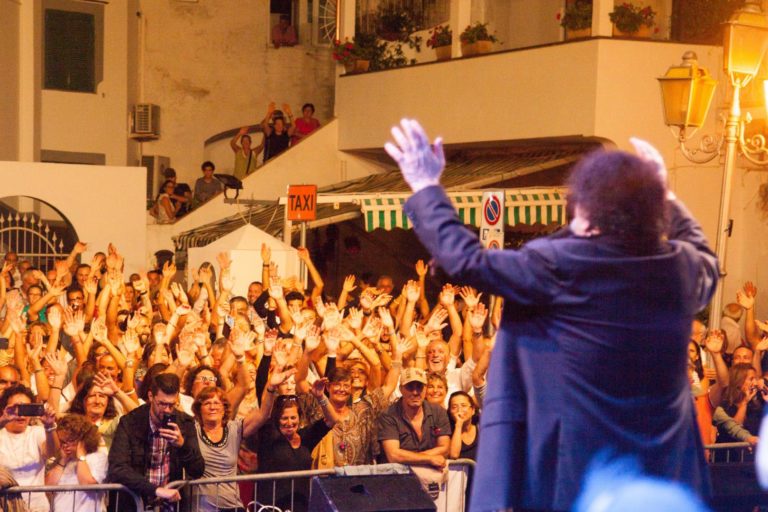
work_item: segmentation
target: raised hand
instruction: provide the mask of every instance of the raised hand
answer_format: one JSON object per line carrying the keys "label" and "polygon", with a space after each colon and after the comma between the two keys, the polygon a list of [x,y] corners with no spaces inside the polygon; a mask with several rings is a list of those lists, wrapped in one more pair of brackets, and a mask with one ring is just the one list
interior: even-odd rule
{"label": "raised hand", "polygon": [[222,272],[230,268],[231,261],[227,252],[221,252],[217,254],[217,260],[219,264],[220,268]]}
{"label": "raised hand", "polygon": [[59,305],[55,305],[48,308],[47,315],[48,322],[52,329],[56,331],[60,331],[62,324],[62,315],[61,308]]}
{"label": "raised hand", "polygon": [[137,354],[140,348],[140,344],[138,336],[135,331],[129,329],[123,336],[123,344],[125,348],[128,355]]}
{"label": "raised hand", "polygon": [[448,312],[445,308],[441,308],[435,310],[432,315],[427,322],[425,326],[425,333],[428,334],[434,331],[441,331],[447,325],[445,321],[448,317]]}
{"label": "raised hand", "polygon": [[484,324],[488,315],[488,311],[485,305],[481,303],[479,303],[470,314],[469,321],[472,328],[474,332],[481,332]]}
{"label": "raised hand", "polygon": [[417,276],[421,279],[425,277],[428,271],[429,267],[423,260],[419,259],[416,263],[415,265],[415,269]]}
{"label": "raised hand", "polygon": [[179,365],[185,368],[191,366],[194,362],[194,352],[185,348],[186,349],[181,349],[177,351],[177,361]]}
{"label": "raised hand", "polygon": [[355,284],[356,280],[355,275],[351,274],[346,276],[342,285],[343,291],[349,293],[357,288]]}
{"label": "raised hand", "polygon": [[754,307],[755,297],[747,294],[746,291],[738,290],[736,295],[737,301],[740,306],[745,309],[751,309]]}
{"label": "raised hand", "polygon": [[320,328],[313,324],[308,328],[306,336],[304,340],[304,347],[306,352],[311,353],[319,347],[321,341],[320,332]]}
{"label": "raised hand", "polygon": [[67,372],[68,366],[65,360],[57,350],[56,352],[45,355],[44,359],[47,361],[51,368],[57,376],[65,376]]}
{"label": "raised hand", "polygon": [[[257,315],[254,310],[253,315],[249,317],[253,331],[257,334],[257,339],[261,340],[264,339],[265,334],[266,330],[266,325],[263,319]],[[249,308],[249,312],[251,311]]]}
{"label": "raised hand", "polygon": [[750,297],[755,297],[757,293],[757,288],[752,281],[746,281],[743,287],[744,292]]}
{"label": "raised hand", "polygon": [[324,342],[328,352],[329,356],[335,357],[340,343],[339,330],[335,329],[331,331],[327,331],[324,335]]}
{"label": "raised hand", "polygon": [[278,371],[276,367],[270,375],[269,385],[276,388],[288,380],[291,376],[295,374],[297,370],[296,368],[291,368],[283,371],[282,369]]}
{"label": "raised hand", "polygon": [[449,284],[445,284],[443,287],[439,297],[440,304],[447,308],[454,304],[455,298],[455,294],[454,287]]}
{"label": "raised hand", "polygon": [[474,288],[467,286],[463,286],[460,290],[459,295],[464,301],[468,309],[474,309],[478,304],[482,293],[478,294]]}
{"label": "raised hand", "polygon": [[111,377],[110,375],[104,372],[97,372],[93,378],[93,383],[100,388],[102,388],[103,392],[108,396],[113,396],[119,391],[119,387]]}
{"label": "raised hand", "polygon": [[270,329],[265,332],[264,343],[264,347],[265,355],[272,355],[277,339],[278,334],[278,330],[276,329]]}
{"label": "raised hand", "polygon": [[269,295],[273,300],[279,300],[283,298],[284,294],[282,286],[279,284],[272,284],[269,288]]}
{"label": "raised hand", "polygon": [[103,317],[98,318],[93,320],[91,324],[91,333],[96,341],[100,342],[104,342],[107,338],[107,327],[105,321]]}
{"label": "raised hand", "polygon": [[381,332],[382,325],[380,319],[376,317],[371,317],[364,328],[362,332],[363,337],[375,342],[379,339]]}
{"label": "raised hand", "polygon": [[706,337],[705,342],[705,346],[708,351],[713,354],[720,353],[723,348],[724,340],[724,333],[720,330],[713,330],[708,333],[707,339]]}
{"label": "raised hand", "polygon": [[241,332],[237,331],[237,335],[233,339],[229,341],[230,349],[236,358],[240,358],[244,356],[246,351],[253,349],[253,341],[255,337],[255,333],[253,331]]}
{"label": "raised hand", "polygon": [[390,131],[396,143],[387,142],[384,147],[386,151],[399,166],[405,180],[409,185],[414,193],[433,185],[439,185],[440,177],[445,166],[445,159],[442,146],[442,138],[438,137],[431,146],[424,130],[416,120],[402,119],[399,127],[395,126]]}
{"label": "raised hand", "polygon": [[324,392],[328,384],[328,378],[322,378],[316,380],[312,385],[310,390],[311,394],[315,396],[318,400],[322,400],[324,396]]}
{"label": "raised hand", "polygon": [[64,322],[63,327],[66,334],[71,337],[76,337],[84,330],[85,322],[84,313],[81,311],[74,312],[71,308],[67,308],[64,312]]}
{"label": "raised hand", "polygon": [[381,307],[377,309],[379,317],[381,321],[381,325],[388,330],[391,331],[394,329],[394,322],[390,312],[386,307]]}
{"label": "raised hand", "polygon": [[341,315],[337,308],[335,304],[329,304],[326,308],[323,317],[323,330],[330,330],[335,328],[340,325],[341,321]]}
{"label": "raised hand", "polygon": [[261,251],[261,256],[263,264],[269,265],[271,261],[271,251],[270,247],[266,244],[262,242]]}
{"label": "raised hand", "polygon": [[302,261],[306,263],[306,262],[311,260],[310,255],[310,254],[307,248],[303,247],[298,247],[297,250],[298,256]]}
{"label": "raised hand", "polygon": [[407,302],[415,302],[419,299],[420,295],[421,288],[417,282],[411,280],[406,284],[405,293]]}
{"label": "raised hand", "polygon": [[349,313],[347,318],[349,326],[354,330],[358,331],[362,328],[363,316],[363,311],[356,308],[350,308]]}

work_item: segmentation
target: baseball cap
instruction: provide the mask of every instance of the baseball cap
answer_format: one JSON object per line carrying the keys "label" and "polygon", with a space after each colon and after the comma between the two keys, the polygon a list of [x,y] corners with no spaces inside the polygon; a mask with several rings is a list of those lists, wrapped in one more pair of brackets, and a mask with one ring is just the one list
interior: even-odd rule
{"label": "baseball cap", "polygon": [[403,370],[401,374],[400,381],[400,385],[405,385],[411,382],[419,382],[425,385],[427,384],[427,380],[425,371],[419,368],[410,367]]}

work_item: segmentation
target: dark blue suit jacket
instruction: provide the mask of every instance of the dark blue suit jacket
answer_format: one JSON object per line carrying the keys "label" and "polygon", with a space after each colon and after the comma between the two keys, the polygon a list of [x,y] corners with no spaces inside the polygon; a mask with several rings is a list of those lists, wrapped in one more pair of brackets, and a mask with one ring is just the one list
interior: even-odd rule
{"label": "dark blue suit jacket", "polygon": [[478,462],[472,496],[472,511],[504,509],[510,507],[568,510],[577,496],[588,465],[597,453],[607,450],[616,455],[635,455],[648,473],[684,482],[705,497],[709,494],[709,479],[695,419],[687,373],[687,346],[693,314],[707,305],[718,279],[718,265],[698,225],[679,202],[669,202],[671,221],[669,237],[651,256],[633,256],[604,236],[585,238],[568,235],[534,240],[518,251],[482,249],[476,235],[464,227],[441,187],[429,187],[412,196],[404,206],[417,234],[439,265],[458,281],[505,298],[504,312],[488,375],[488,385],[481,422]]}

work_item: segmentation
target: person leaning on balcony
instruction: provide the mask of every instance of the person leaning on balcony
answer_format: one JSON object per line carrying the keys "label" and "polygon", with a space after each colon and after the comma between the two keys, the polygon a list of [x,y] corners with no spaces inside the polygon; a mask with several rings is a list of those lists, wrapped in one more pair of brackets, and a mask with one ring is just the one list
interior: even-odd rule
{"label": "person leaning on balcony", "polygon": [[215,169],[215,165],[210,161],[206,161],[200,166],[204,176],[197,179],[194,186],[194,200],[195,208],[206,202],[211,198],[223,190],[223,184],[213,176]]}
{"label": "person leaning on balcony", "polygon": [[171,223],[175,220],[180,202],[175,207],[171,199],[175,186],[173,180],[166,180],[162,185],[159,193],[156,199],[153,209],[155,215],[158,223]]}
{"label": "person leaning on balcony", "polygon": [[[177,375],[169,373],[161,373],[152,380],[148,394],[148,403],[139,407],[121,418],[109,454],[109,481],[122,484],[141,496],[145,503],[156,505],[162,512],[176,510],[176,503],[183,499],[177,489],[168,487],[168,483],[186,478],[199,478],[204,474],[205,462],[201,455],[192,418],[177,409],[180,382]],[[133,504],[123,492],[117,498],[120,510],[133,511]],[[182,500],[182,509],[186,506]]]}
{"label": "person leaning on balcony", "polygon": [[315,112],[315,106],[311,103],[307,103],[302,106],[302,117],[295,120],[295,130],[291,142],[291,146],[295,145],[305,138],[320,127],[320,122],[315,118],[313,116]]}
{"label": "person leaning on balcony", "polygon": [[264,141],[256,148],[251,148],[252,140],[248,134],[249,126],[244,126],[239,131],[230,141],[230,146],[235,155],[235,163],[233,172],[233,176],[242,181],[248,175],[255,171],[257,167],[257,162],[258,156],[264,146]]}
{"label": "person leaning on balcony", "polygon": [[293,136],[295,129],[293,122],[293,117],[289,104],[283,104],[283,112],[277,111],[276,106],[274,102],[269,102],[267,114],[261,123],[265,139],[264,144],[264,156],[263,160],[265,163],[270,159],[286,150],[289,146],[292,135]]}
{"label": "person leaning on balcony", "polygon": [[279,22],[272,29],[272,42],[275,48],[279,48],[282,46],[294,46],[298,43],[296,32],[294,28],[291,24],[291,20],[290,15],[280,15]]}

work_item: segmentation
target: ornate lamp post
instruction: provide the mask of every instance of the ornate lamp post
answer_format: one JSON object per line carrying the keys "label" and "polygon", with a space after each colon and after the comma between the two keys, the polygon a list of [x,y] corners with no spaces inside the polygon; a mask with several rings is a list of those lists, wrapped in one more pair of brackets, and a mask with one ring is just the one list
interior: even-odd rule
{"label": "ornate lamp post", "polygon": [[[751,81],[757,73],[768,45],[768,19],[761,9],[759,0],[747,0],[746,4],[724,24],[724,70],[729,76],[732,87],[729,112],[725,122],[724,136],[719,139],[710,135],[704,136],[698,148],[692,149],[685,146],[688,139],[705,120],[716,85],[705,69],[698,66],[694,52],[686,52],[680,66],[670,68],[664,77],[659,78],[664,106],[666,125],[678,129],[678,140],[681,151],[686,158],[695,163],[704,163],[724,154],[724,164],[716,247],[716,253],[721,266],[721,277],[726,275],[726,258],[727,242],[730,235],[730,204],[732,177],[737,155],[741,154],[755,165],[768,166],[768,149],[761,135],[745,139],[745,125],[751,120],[748,114],[742,118],[740,103],[740,90]],[[723,279],[721,278],[712,301],[709,320],[709,328],[719,328],[722,305]],[[693,128],[693,132],[687,133],[688,128]]]}

